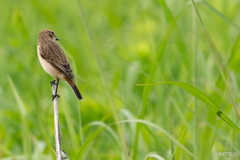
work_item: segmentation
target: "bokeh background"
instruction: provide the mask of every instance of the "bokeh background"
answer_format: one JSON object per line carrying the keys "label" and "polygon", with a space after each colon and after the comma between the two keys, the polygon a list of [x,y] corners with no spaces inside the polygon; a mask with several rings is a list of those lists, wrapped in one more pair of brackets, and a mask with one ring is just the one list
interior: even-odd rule
{"label": "bokeh background", "polygon": [[[62,136],[61,146],[70,159],[93,159],[97,160],[108,159],[191,159],[211,160],[226,159],[240,159],[239,133],[224,121],[205,103],[183,89],[172,84],[159,84],[151,86],[140,86],[134,85],[164,81],[177,81],[184,82],[195,87],[200,90],[209,98],[235,123],[239,126],[237,115],[232,105],[231,96],[238,106],[240,75],[239,31],[240,27],[240,0],[209,0],[196,2],[197,9],[216,50],[213,52],[192,2],[184,0],[80,0],[60,0],[56,1],[42,0],[0,0],[0,7],[0,160],[55,159],[53,149],[55,151],[52,94],[50,82],[53,78],[42,69],[37,56],[37,41],[38,33],[44,29],[52,29],[60,40],[58,44],[62,47],[72,66],[78,87],[83,95],[84,100],[79,102],[66,82],[60,81],[59,113]],[[232,154],[224,156],[220,152],[228,152]]]}

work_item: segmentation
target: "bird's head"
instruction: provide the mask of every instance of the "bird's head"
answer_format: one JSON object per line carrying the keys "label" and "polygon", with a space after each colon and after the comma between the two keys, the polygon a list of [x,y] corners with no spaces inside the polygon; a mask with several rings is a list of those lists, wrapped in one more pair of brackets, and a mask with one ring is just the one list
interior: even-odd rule
{"label": "bird's head", "polygon": [[46,29],[42,31],[39,33],[39,36],[41,36],[45,39],[51,40],[54,41],[59,41],[59,39],[58,39],[53,31],[48,29]]}

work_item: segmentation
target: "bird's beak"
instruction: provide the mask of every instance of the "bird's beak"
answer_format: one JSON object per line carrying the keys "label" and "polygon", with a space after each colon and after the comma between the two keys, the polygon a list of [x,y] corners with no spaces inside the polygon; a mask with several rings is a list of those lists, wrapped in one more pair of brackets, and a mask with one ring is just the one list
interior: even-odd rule
{"label": "bird's beak", "polygon": [[56,39],[54,40],[58,41],[60,40],[56,37]]}

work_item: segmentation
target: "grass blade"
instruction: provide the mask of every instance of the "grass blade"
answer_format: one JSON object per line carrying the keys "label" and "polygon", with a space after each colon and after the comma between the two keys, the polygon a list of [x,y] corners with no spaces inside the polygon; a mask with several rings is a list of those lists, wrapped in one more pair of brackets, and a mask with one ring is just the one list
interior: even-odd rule
{"label": "grass blade", "polygon": [[135,119],[131,120],[124,120],[116,122],[109,124],[110,125],[116,125],[118,123],[128,123],[132,122],[137,123],[135,122],[142,124],[149,126],[150,126],[166,135],[172,142],[176,144],[187,153],[191,156],[191,157],[196,158],[192,153],[191,151],[190,151],[182,144],[172,135],[167,131],[161,127],[155,124],[148,121],[143,120],[139,119]]}
{"label": "grass blade", "polygon": [[195,97],[203,102],[208,105],[210,109],[214,111],[218,116],[228,124],[236,131],[240,134],[240,129],[225,113],[221,111],[219,107],[205,94],[201,91],[195,87],[183,82],[176,82],[168,81],[164,81],[162,82],[155,83],[149,84],[137,84],[137,86],[149,86],[160,84],[170,84],[175,85],[185,90]]}
{"label": "grass blade", "polygon": [[78,148],[78,143],[79,143],[78,141],[76,132],[74,128],[74,124],[72,118],[71,119],[71,114],[69,112],[69,108],[71,107],[69,107],[67,102],[66,102],[64,97],[62,97],[62,104],[65,106],[63,107],[62,108],[64,112],[64,116],[65,116],[68,129],[71,139],[71,141],[74,147],[73,148],[73,152],[76,153],[76,149]]}
{"label": "grass blade", "polygon": [[[154,77],[155,72],[157,65],[157,64],[160,60],[163,55],[165,47],[167,43],[168,38],[174,26],[175,26],[178,19],[182,13],[184,9],[173,19],[173,21],[171,23],[169,28],[165,36],[160,45],[159,49],[157,53],[156,59],[151,68],[150,75],[150,77]],[[143,98],[143,103],[140,115],[140,119],[143,119],[145,116],[147,106],[148,102],[148,98],[151,90],[153,88],[150,86],[145,86],[143,92],[142,96]],[[137,155],[138,141],[139,128],[139,124],[137,124],[136,131],[135,142],[134,144],[133,159],[137,159]],[[151,80],[151,78],[147,78],[146,83],[149,83]]]}
{"label": "grass blade", "polygon": [[211,48],[213,54],[217,65],[223,80],[227,90],[232,103],[234,107],[236,113],[239,120],[240,122],[240,115],[239,115],[235,101],[234,101],[232,93],[231,93],[229,85],[223,71],[224,66],[221,60],[220,55],[217,50],[212,40],[211,39],[210,35],[209,35],[205,26],[202,20],[199,12],[194,1],[195,0],[192,0],[193,5],[197,13],[197,15],[202,25],[203,29],[204,32]]}
{"label": "grass blade", "polygon": [[159,155],[155,153],[150,153],[146,156],[145,160],[152,160],[152,158],[159,160],[166,160]]}
{"label": "grass blade", "polygon": [[18,105],[20,112],[21,122],[22,126],[20,127],[22,127],[22,131],[23,151],[25,155],[29,155],[30,160],[31,158],[30,149],[29,134],[29,130],[27,125],[26,118],[27,114],[26,109],[24,105],[16,88],[10,76],[8,76],[8,80],[10,85],[12,89]]}
{"label": "grass blade", "polygon": [[106,127],[106,131],[110,134],[115,141],[117,145],[118,144],[120,147],[121,145],[119,143],[117,134],[115,133],[113,129],[108,126],[107,125],[106,123],[99,121],[93,121],[95,122],[91,122],[87,124],[83,127],[83,131],[86,131],[86,129],[92,126],[95,126]]}
{"label": "grass blade", "polygon": [[[96,48],[93,40],[92,35],[88,26],[86,19],[86,17],[83,10],[80,0],[77,0],[78,5],[80,9],[83,18],[83,22],[87,31],[91,45],[92,49],[92,51],[97,62],[99,70],[105,86],[106,87],[106,91],[108,96],[110,100],[111,105],[111,109],[113,113],[113,118],[114,116],[115,121],[118,121],[118,119],[116,107],[114,102],[113,97],[110,90],[107,79],[103,70],[102,64]],[[122,129],[120,125],[117,125],[118,130],[121,141],[125,152],[127,155],[128,149],[123,133]]]}
{"label": "grass blade", "polygon": [[[174,156],[178,148],[178,146],[177,146],[170,160],[174,159]],[[183,131],[183,132],[179,140],[179,142],[180,142],[185,132],[185,127]]]}
{"label": "grass blade", "polygon": [[[182,60],[183,58],[184,63],[183,63],[188,71],[191,72],[191,68],[192,68],[190,65],[189,55],[187,55],[188,51],[188,50],[185,44],[184,45],[184,40],[181,32],[177,24],[176,27],[176,31],[177,29],[176,36],[179,39],[176,42],[179,52],[182,56]],[[169,22],[171,22],[174,18],[171,12],[171,11],[166,3],[166,1],[160,0],[159,1],[159,3],[164,12],[166,20]]]}
{"label": "grass blade", "polygon": [[11,156],[13,158],[11,159],[17,160],[17,159],[11,151],[10,151],[1,144],[0,145],[0,150],[7,155]]}
{"label": "grass blade", "polygon": [[233,26],[238,30],[240,30],[240,27],[236,24],[234,23],[230,20],[224,15],[217,10],[207,2],[205,1],[201,1],[201,3],[202,3],[206,6],[216,14],[224,20]]}
{"label": "grass blade", "polygon": [[101,131],[105,129],[105,127],[103,127],[95,131],[87,138],[83,144],[78,150],[75,156],[74,155],[74,160],[78,160],[83,158],[82,157],[85,151],[90,144],[94,139]]}
{"label": "grass blade", "polygon": [[237,72],[239,72],[240,70],[239,64],[240,58],[240,33],[237,38],[234,46],[232,47],[231,52],[231,57],[229,59],[229,65],[231,69]]}
{"label": "grass blade", "polygon": [[49,151],[53,151],[51,153],[52,159],[55,159],[56,157],[56,156],[51,147],[51,143],[45,129],[43,124],[42,123],[42,122],[39,116],[38,115],[39,126],[40,124],[40,129],[45,140],[47,144],[47,147]]}

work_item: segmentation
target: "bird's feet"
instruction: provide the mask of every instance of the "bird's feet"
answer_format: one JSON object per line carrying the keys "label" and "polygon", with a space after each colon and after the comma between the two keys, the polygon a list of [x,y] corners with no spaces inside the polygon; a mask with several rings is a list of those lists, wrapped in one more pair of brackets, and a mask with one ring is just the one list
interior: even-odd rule
{"label": "bird's feet", "polygon": [[51,86],[56,83],[54,82],[57,80],[53,80],[51,81],[50,82]]}
{"label": "bird's feet", "polygon": [[52,102],[56,97],[59,98],[60,96],[56,94],[54,95],[52,95]]}
{"label": "bird's feet", "polygon": [[57,84],[56,82],[55,84],[56,80],[51,80],[53,81],[50,81],[51,86],[53,86],[53,83],[55,85],[56,83],[56,90],[54,95],[52,95],[52,101],[57,97],[58,98],[61,96],[57,95],[57,91],[59,80],[57,80]]}

